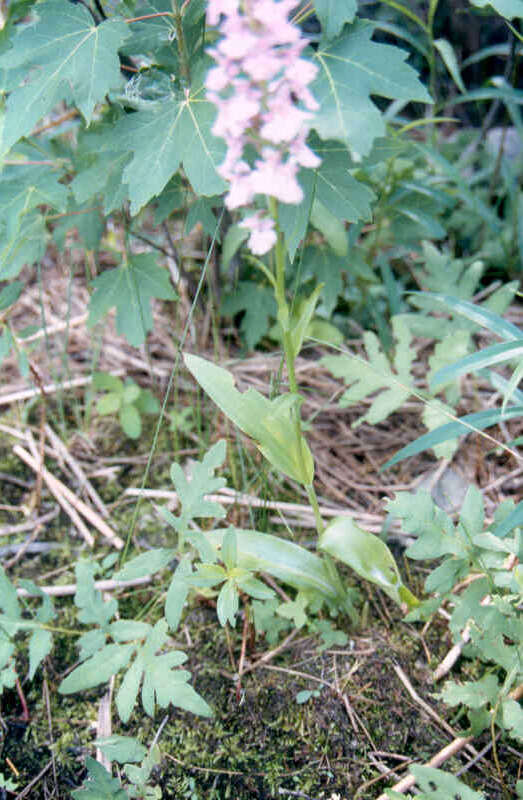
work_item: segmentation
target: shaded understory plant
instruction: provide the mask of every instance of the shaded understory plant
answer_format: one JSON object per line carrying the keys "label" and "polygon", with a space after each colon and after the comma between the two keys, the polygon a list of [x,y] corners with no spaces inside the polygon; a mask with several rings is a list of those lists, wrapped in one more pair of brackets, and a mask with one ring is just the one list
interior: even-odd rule
{"label": "shaded understory plant", "polygon": [[[378,147],[395,145],[399,137],[387,142],[386,117],[371,101],[371,94],[402,102],[433,100],[398,48],[371,41],[373,25],[356,17],[356,3],[314,3],[324,33],[313,49],[289,17],[296,4],[290,0],[212,0],[154,11],[150,19],[114,17],[94,24],[87,7],[46,0],[32,7],[32,21],[10,19],[0,61],[2,88],[8,94],[0,151],[10,157],[2,176],[4,224],[0,279],[15,279],[24,263],[40,258],[47,235],[64,236],[60,215],[80,215],[77,232],[89,249],[97,249],[101,235],[98,202],[106,215],[126,204],[133,218],[154,198],[157,224],[183,204],[190,183],[194,192],[189,219],[218,234],[216,211],[219,196],[234,215],[229,255],[243,245],[265,284],[277,322],[288,389],[269,398],[252,389],[239,393],[230,371],[188,352],[184,364],[209,396],[255,445],[274,470],[304,487],[316,522],[316,552],[272,534],[219,525],[226,512],[210,497],[226,484],[216,473],[225,461],[226,443],[219,441],[187,473],[175,462],[170,473],[179,501],[178,514],[162,507],[159,514],[176,535],[171,545],[128,558],[131,530],[122,556],[77,563],[75,603],[78,622],[87,629],[66,632],[77,637],[80,661],[57,687],[63,696],[117,681],[115,704],[121,723],[127,723],[139,700],[146,715],[171,706],[207,716],[213,711],[189,683],[185,652],[172,648],[187,602],[198,592],[215,600],[219,624],[234,626],[240,612],[252,611],[258,632],[276,632],[291,624],[321,633],[324,643],[337,641],[330,619],[345,614],[356,620],[355,594],[339,576],[336,559],[382,589],[414,621],[447,609],[456,642],[469,627],[469,653],[494,665],[475,684],[446,686],[443,699],[467,706],[471,735],[496,726],[518,739],[523,735],[517,693],[521,684],[521,577],[519,572],[521,507],[500,509],[494,528],[485,529],[477,492],[470,490],[456,526],[423,495],[395,500],[389,509],[417,539],[409,555],[443,560],[425,584],[434,597],[421,603],[408,589],[386,544],[343,516],[324,525],[314,487],[314,459],[304,434],[296,362],[324,296],[317,263],[326,244],[340,260],[355,246],[358,230],[347,233],[346,223],[368,220],[377,185],[388,180],[374,169]],[[94,325],[109,308],[116,307],[116,327],[135,345],[142,344],[152,326],[151,297],[174,301],[176,296],[165,271],[150,254],[132,254],[127,229],[122,241],[111,238],[112,266],[92,280],[89,323]],[[17,686],[17,647],[28,636],[30,680],[52,649],[56,611],[52,600],[31,581],[20,582],[18,589],[0,572],[0,689]],[[383,388],[387,397],[372,404],[372,423],[398,406],[410,393],[410,325],[438,325],[428,313],[394,317],[396,379],[370,333],[365,340],[373,364],[356,375],[353,361],[343,367],[351,402]],[[159,789],[148,785],[160,757],[155,742],[148,750],[134,739],[117,735],[97,743],[106,759],[124,765],[124,786],[93,759],[87,762],[88,780],[74,797],[159,797]],[[167,573],[154,623],[120,617],[118,600],[105,598],[94,577],[134,581]],[[99,413],[118,413],[123,430],[132,437],[140,434],[140,414],[155,410],[151,397],[113,377],[95,379],[106,393],[98,404]],[[62,100],[74,102],[85,120],[77,129],[78,146],[26,137],[39,119]],[[385,191],[370,253],[376,252],[387,238],[385,220],[414,217],[411,206],[422,193],[419,183],[408,185],[406,169],[396,192]],[[475,795],[454,777],[414,767],[412,772],[428,799]],[[310,286],[291,301],[288,276],[311,264]],[[118,54],[140,60],[135,83],[123,89]],[[439,267],[433,245],[425,245],[425,280],[436,282]],[[478,271],[468,264],[456,286],[470,300]],[[296,255],[310,227],[323,236],[319,248]],[[456,369],[443,374],[449,408],[457,400]],[[0,294],[0,312],[9,312],[22,290],[19,285]],[[17,345],[5,313],[0,358]],[[262,577],[267,574],[289,588],[293,596],[283,602]],[[470,329],[465,325],[452,333],[464,356],[470,349]],[[416,223],[439,238],[434,218],[418,209]],[[506,345],[487,359],[519,357],[518,345]],[[447,202],[430,186],[428,203],[434,213]],[[504,311],[514,291],[505,287],[495,299]],[[425,298],[419,305],[431,313],[442,297]],[[447,47],[437,46],[451,72],[456,72]],[[522,409],[508,406],[497,420],[518,416]],[[442,442],[447,432],[430,432],[432,447]],[[94,106],[111,98],[105,113],[98,118]],[[367,280],[370,265],[362,259],[360,278]],[[443,340],[432,370],[442,367]],[[54,212],[53,225],[42,214],[42,206]],[[86,74],[98,76],[97,86],[86,85]],[[37,158],[42,168],[36,179],[31,168]],[[428,27],[432,25],[437,3],[431,3]],[[506,395],[514,394],[517,381],[513,377]],[[57,64],[57,40],[65,47]],[[463,593],[454,584],[470,579]],[[399,166],[383,157],[387,171]],[[457,313],[457,301],[442,298]],[[321,264],[333,265],[332,253]]]}

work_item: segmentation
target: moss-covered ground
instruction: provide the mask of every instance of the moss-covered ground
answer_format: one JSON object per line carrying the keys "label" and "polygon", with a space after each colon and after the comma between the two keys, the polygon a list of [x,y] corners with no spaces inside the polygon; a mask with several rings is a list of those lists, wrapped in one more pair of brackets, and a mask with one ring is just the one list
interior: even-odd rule
{"label": "moss-covered ground", "polygon": [[[195,688],[213,708],[214,716],[208,720],[174,709],[159,711],[153,720],[137,708],[127,725],[122,725],[113,711],[113,732],[136,736],[148,747],[157,733],[163,761],[153,774],[152,784],[161,788],[164,798],[188,798],[192,800],[265,800],[281,798],[377,798],[411,759],[424,764],[452,739],[452,735],[414,699],[397,675],[399,666],[418,695],[459,734],[467,720],[451,719],[437,697],[430,671],[448,651],[450,640],[444,621],[432,623],[422,638],[420,625],[407,625],[386,597],[361,585],[360,626],[353,626],[348,619],[336,619],[337,628],[347,634],[347,644],[327,647],[302,628],[280,653],[259,662],[274,646],[248,632],[244,674],[239,682],[237,672],[242,644],[242,624],[225,632],[218,624],[212,600],[196,597],[189,606],[173,645],[186,651]],[[5,691],[0,700],[0,772],[18,785],[9,796],[64,799],[85,780],[85,756],[94,754],[98,705],[106,687],[68,696],[58,695],[57,688],[65,673],[77,662],[76,635],[56,634],[54,647],[33,681],[21,681],[31,719],[23,720],[19,696],[15,689]],[[28,554],[9,569],[10,579],[30,578],[44,584],[74,582],[73,564],[78,557],[87,555],[86,547],[71,535],[69,519],[62,513],[47,525],[39,539],[61,545],[43,554]],[[113,503],[112,522],[120,532],[129,530],[135,505],[120,502],[125,485],[140,485],[144,463],[132,464],[115,482],[93,480],[106,502]],[[162,614],[162,599],[169,575],[165,575],[149,586],[132,588],[120,596],[120,614],[129,619],[143,614],[152,623]],[[493,762],[487,755],[465,773],[464,780],[494,800],[504,798]],[[148,503],[143,504],[133,540],[154,546],[172,544]],[[12,454],[6,437],[0,447],[0,473],[32,486],[34,476]],[[3,481],[2,504],[18,506],[31,500],[31,490],[20,483]],[[79,629],[72,598],[60,598],[56,623],[62,629]],[[169,459],[159,458],[152,471],[149,485],[169,488]],[[514,770],[514,756],[501,746],[497,757],[510,775]],[[421,565],[409,576],[414,589],[421,591],[427,565]],[[28,675],[27,653],[21,646],[17,661],[20,676]],[[464,754],[447,765],[455,771],[472,757]],[[463,659],[462,676],[470,679],[475,666]],[[312,693],[306,702],[298,703],[297,694],[306,689]],[[2,511],[1,524],[13,524],[13,515]],[[488,735],[475,744],[477,751],[489,743]],[[139,451],[127,442],[119,442],[135,456]],[[44,490],[43,507],[51,505],[51,498]],[[95,556],[111,552],[102,545]],[[23,541],[24,534],[8,541]]]}

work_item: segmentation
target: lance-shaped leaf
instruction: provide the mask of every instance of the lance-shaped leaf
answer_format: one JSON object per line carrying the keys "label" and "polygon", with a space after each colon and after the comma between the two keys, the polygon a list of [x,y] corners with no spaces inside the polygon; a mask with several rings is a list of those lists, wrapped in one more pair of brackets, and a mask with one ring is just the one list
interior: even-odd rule
{"label": "lance-shaped leaf", "polygon": [[[48,0],[34,6],[32,11],[36,16],[36,21],[20,27],[13,41],[13,48],[0,56],[0,69],[6,69],[13,72],[14,85],[7,85],[10,90],[0,144],[0,155],[4,155],[20,137],[27,135],[38,121],[62,100],[71,101],[79,108],[86,121],[90,121],[96,104],[104,99],[108,91],[122,83],[118,51],[128,34],[127,24],[121,19],[106,20],[97,26],[87,9],[80,4],[64,3],[60,0]],[[25,68],[22,75],[19,67]]]}
{"label": "lance-shaped leaf", "polygon": [[448,440],[473,431],[477,432],[496,424],[523,416],[523,405],[509,407],[504,412],[500,409],[491,409],[466,415],[453,422],[441,426],[430,432],[419,437],[413,442],[403,448],[384,464],[382,469],[387,469],[405,458],[415,455]]}
{"label": "lance-shaped leaf", "polygon": [[339,517],[332,521],[326,528],[320,538],[319,548],[348,565],[363,578],[377,585],[400,606],[406,604],[409,609],[417,605],[418,601],[404,585],[395,561],[387,545],[378,537],[360,528],[349,517]]}
{"label": "lance-shaped leaf", "polygon": [[[345,592],[336,571],[329,568],[325,561],[317,555],[294,543],[272,535],[250,530],[235,529],[237,563],[238,567],[252,571],[266,572],[274,577],[299,591],[317,591],[338,605],[343,604],[345,597]],[[224,538],[229,530],[219,529],[204,534],[216,553],[221,546]]]}
{"label": "lance-shaped leaf", "polygon": [[499,343],[486,348],[476,353],[471,354],[450,365],[445,366],[436,373],[431,382],[431,389],[434,390],[446,383],[466,373],[473,371],[477,371],[486,367],[512,360],[523,358],[523,337],[518,340]]}
{"label": "lance-shaped leaf", "polygon": [[95,291],[90,301],[88,324],[92,326],[112,307],[116,305],[116,327],[118,334],[124,334],[130,344],[138,346],[144,342],[147,333],[154,325],[149,301],[154,297],[166,300],[176,300],[176,295],[170,283],[168,273],[156,263],[155,257],[151,254],[140,254],[134,256],[121,266],[106,271],[92,281]]}
{"label": "lance-shaped leaf", "polygon": [[431,102],[431,98],[417,77],[416,72],[405,62],[408,54],[395,46],[372,42],[371,38],[374,28],[370,22],[357,20],[352,26],[346,26],[342,34],[331,43],[319,46],[314,58],[320,70],[311,89],[320,107],[314,119],[314,126],[322,139],[336,139],[345,143],[352,153],[361,157],[369,153],[374,139],[385,134],[385,123],[381,113],[370,98],[371,94],[393,99],[412,101]]}
{"label": "lance-shaped leaf", "polygon": [[218,406],[240,429],[254,440],[262,453],[272,465],[290,477],[305,485],[310,485],[313,479],[314,467],[311,453],[306,441],[295,423],[294,415],[299,415],[300,397],[293,394],[286,394],[274,400],[269,400],[252,388],[241,394],[235,387],[233,376],[228,371],[201,358],[190,354],[183,354],[186,366],[204,390]]}

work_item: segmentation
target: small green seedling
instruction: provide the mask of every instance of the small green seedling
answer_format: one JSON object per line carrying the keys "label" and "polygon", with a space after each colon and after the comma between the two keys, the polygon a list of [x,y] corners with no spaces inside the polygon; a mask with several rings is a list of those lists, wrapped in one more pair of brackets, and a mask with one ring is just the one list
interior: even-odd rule
{"label": "small green seedling", "polygon": [[110,374],[102,372],[96,372],[93,377],[93,387],[97,390],[106,392],[97,402],[96,407],[99,414],[104,415],[117,414],[122,429],[127,436],[133,439],[139,439],[142,429],[142,414],[156,414],[160,411],[159,403],[150,390],[139,387],[132,379],[128,378],[125,382]]}
{"label": "small green seedling", "polygon": [[312,698],[319,698],[321,693],[321,689],[316,689],[314,690],[303,690],[298,692],[295,699],[297,704],[303,704],[307,702]]}
{"label": "small green seedling", "polygon": [[186,435],[190,434],[193,430],[195,426],[195,411],[192,406],[188,406],[179,410],[175,409],[171,410],[168,415],[169,421],[169,430],[173,433],[178,433]]}

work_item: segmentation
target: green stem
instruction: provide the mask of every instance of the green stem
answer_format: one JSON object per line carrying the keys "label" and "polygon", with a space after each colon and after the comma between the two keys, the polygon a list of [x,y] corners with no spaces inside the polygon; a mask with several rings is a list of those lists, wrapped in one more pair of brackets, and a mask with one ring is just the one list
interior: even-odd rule
{"label": "green stem", "polygon": [[324,526],[320,511],[317,496],[313,484],[311,484],[305,487],[307,492],[308,498],[309,501],[313,510],[318,535],[323,534]]}
{"label": "green stem", "polygon": [[182,20],[182,14],[179,5],[178,0],[171,0],[173,12],[177,46],[180,65],[180,77],[184,88],[188,89],[191,83],[190,62],[184,34]]}
{"label": "green stem", "polygon": [[[295,371],[295,361],[296,355],[292,341],[291,316],[285,293],[285,246],[283,236],[278,224],[278,208],[277,199],[270,197],[269,202],[270,213],[274,220],[277,233],[277,239],[275,249],[275,294],[278,307],[278,318],[282,330],[284,353],[287,368],[290,391],[294,394],[299,394]],[[305,486],[310,504],[313,510],[318,536],[323,532],[324,528],[314,487],[311,483]],[[294,422],[297,440],[303,442],[303,435],[299,410],[294,416]]]}

